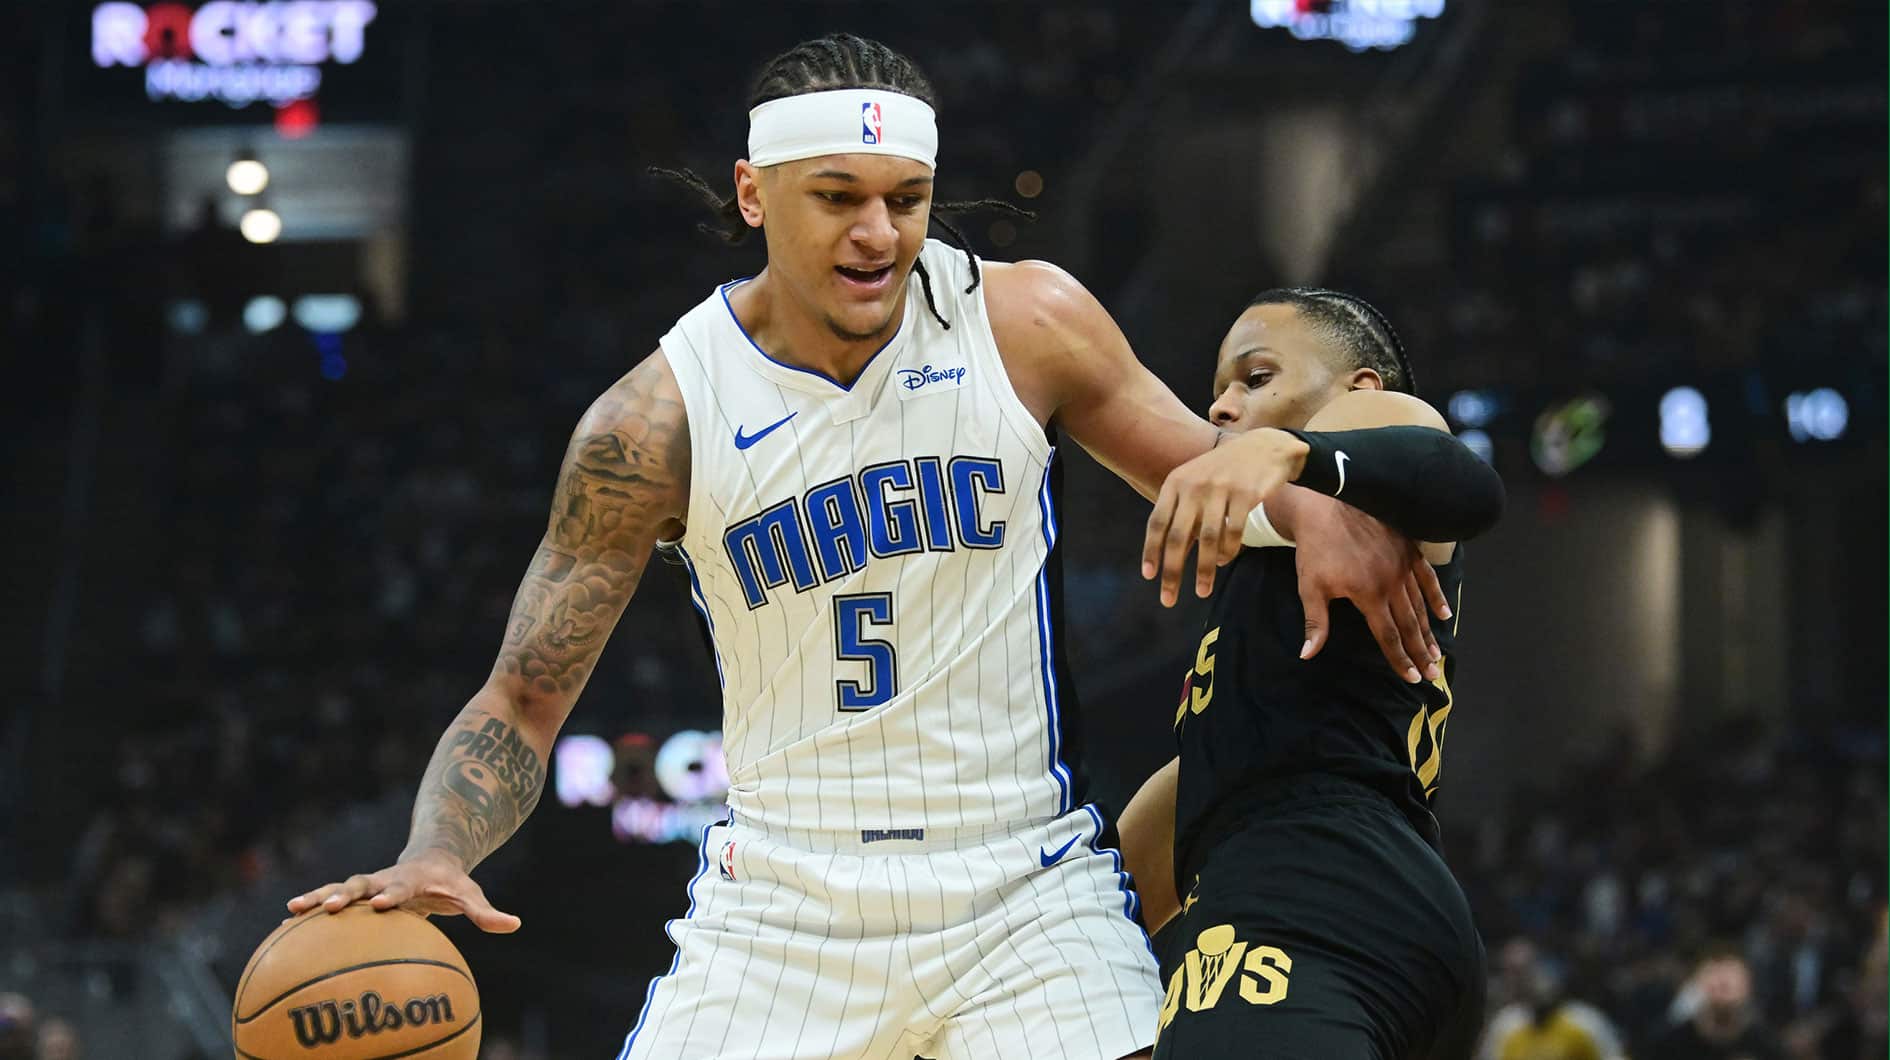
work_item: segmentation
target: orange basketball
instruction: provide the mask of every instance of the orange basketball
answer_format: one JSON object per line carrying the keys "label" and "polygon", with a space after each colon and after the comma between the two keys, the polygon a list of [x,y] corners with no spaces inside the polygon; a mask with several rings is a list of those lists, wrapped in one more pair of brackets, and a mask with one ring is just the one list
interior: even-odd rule
{"label": "orange basketball", "polygon": [[236,1057],[242,1060],[378,1060],[395,1057],[431,1060],[475,1060],[479,1049],[481,1009],[475,984],[463,958],[450,941],[423,917],[402,911],[379,912],[356,904],[336,914],[308,913],[279,927],[261,943],[239,979],[232,1016]]}

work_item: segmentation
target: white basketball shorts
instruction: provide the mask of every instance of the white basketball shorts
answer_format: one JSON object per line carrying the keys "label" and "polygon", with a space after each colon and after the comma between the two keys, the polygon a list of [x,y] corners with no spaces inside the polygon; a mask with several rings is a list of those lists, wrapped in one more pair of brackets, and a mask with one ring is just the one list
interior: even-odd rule
{"label": "white basketball shorts", "polygon": [[690,912],[667,926],[678,953],[668,972],[653,981],[618,1060],[845,1058],[1054,1058],[1114,1060],[1153,1044],[1162,997],[1155,964],[1118,851],[1104,844],[1104,819],[1092,805],[1062,817],[1010,830],[909,833],[759,833],[739,821],[706,829],[700,870],[690,885]]}

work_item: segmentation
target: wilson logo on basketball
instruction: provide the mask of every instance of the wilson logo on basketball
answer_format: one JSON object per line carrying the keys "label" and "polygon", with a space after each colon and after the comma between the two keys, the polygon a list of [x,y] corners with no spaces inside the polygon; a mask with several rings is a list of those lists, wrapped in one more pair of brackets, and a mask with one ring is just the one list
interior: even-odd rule
{"label": "wilson logo on basketball", "polygon": [[450,997],[444,994],[412,999],[402,1003],[388,1003],[377,993],[370,990],[362,993],[359,999],[327,1000],[289,1010],[297,1042],[306,1048],[335,1043],[344,1034],[351,1039],[417,1026],[455,1022]]}

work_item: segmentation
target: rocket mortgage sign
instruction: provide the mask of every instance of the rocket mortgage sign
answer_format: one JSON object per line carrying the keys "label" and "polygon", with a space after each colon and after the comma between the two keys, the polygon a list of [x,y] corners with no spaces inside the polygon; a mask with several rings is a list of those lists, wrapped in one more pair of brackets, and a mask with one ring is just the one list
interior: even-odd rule
{"label": "rocket mortgage sign", "polygon": [[197,101],[215,99],[237,108],[261,101],[277,105],[313,96],[320,87],[326,63],[353,64],[365,53],[367,29],[379,12],[370,0],[276,0],[272,2],[235,2],[221,0],[196,5],[168,2],[145,5],[123,2],[100,3],[91,10],[91,52],[94,65],[103,68],[143,68],[146,94],[152,100]]}

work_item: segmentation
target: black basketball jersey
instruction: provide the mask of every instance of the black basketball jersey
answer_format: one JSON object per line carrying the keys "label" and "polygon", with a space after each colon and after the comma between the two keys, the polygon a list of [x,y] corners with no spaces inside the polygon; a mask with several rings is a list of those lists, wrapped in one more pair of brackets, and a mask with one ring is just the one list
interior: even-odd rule
{"label": "black basketball jersey", "polygon": [[1339,775],[1365,783],[1390,798],[1433,847],[1439,834],[1430,806],[1440,780],[1445,732],[1453,704],[1449,685],[1455,669],[1454,635],[1461,616],[1462,549],[1460,545],[1451,562],[1436,572],[1454,613],[1452,621],[1430,620],[1443,657],[1441,679],[1409,685],[1391,670],[1361,613],[1345,601],[1332,601],[1330,639],[1311,661],[1297,657],[1305,638],[1303,609],[1298,596],[1294,550],[1286,548],[1245,549],[1221,573],[1173,722],[1181,760],[1177,797],[1175,864],[1179,880],[1251,803],[1258,789],[1305,774]]}

